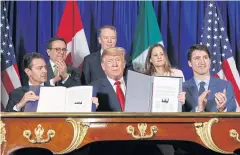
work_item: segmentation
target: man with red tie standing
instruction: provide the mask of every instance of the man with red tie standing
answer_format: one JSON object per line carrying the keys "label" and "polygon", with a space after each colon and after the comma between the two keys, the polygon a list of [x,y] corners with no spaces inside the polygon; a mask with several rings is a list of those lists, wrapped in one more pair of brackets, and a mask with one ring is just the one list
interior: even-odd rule
{"label": "man with red tie standing", "polygon": [[97,95],[99,102],[99,106],[97,111],[124,111],[125,99],[125,95],[126,87],[125,82],[126,82],[123,76],[125,65],[125,51],[123,48],[117,47],[113,47],[104,50],[101,59],[101,66],[104,71],[106,75],[106,77],[97,80],[92,82],[90,85],[96,86],[97,90]]}

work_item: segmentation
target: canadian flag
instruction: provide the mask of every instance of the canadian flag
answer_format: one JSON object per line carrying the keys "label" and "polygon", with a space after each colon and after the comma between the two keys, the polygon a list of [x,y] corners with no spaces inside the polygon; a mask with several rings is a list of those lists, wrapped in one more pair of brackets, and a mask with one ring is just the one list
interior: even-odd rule
{"label": "canadian flag", "polygon": [[76,1],[66,1],[66,5],[62,16],[60,24],[58,29],[57,36],[65,39],[67,43],[67,50],[68,48],[67,54],[66,63],[78,68],[81,68],[81,65],[84,59],[84,57],[90,54],[83,26],[78,5]]}

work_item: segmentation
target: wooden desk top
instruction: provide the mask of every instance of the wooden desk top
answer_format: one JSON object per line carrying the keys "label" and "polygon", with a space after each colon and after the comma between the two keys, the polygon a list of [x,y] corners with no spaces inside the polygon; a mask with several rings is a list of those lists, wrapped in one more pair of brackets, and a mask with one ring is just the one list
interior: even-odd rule
{"label": "wooden desk top", "polygon": [[103,113],[99,112],[95,113],[27,113],[21,112],[23,113],[1,113],[0,131],[1,154],[5,155],[17,149],[28,147],[37,147],[49,149],[55,154],[61,154],[70,152],[94,141],[123,140],[180,140],[196,142],[214,151],[222,153],[231,153],[240,147],[240,139],[239,135],[240,131],[240,113],[129,113],[113,112]]}

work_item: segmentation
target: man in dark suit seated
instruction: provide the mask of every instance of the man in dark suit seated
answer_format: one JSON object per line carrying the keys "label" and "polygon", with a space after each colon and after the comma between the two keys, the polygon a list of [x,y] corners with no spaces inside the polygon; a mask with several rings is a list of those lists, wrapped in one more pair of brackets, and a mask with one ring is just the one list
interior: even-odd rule
{"label": "man in dark suit seated", "polygon": [[192,66],[194,77],[188,80],[183,83],[183,89],[186,93],[186,101],[183,107],[185,111],[200,112],[236,112],[236,105],[234,93],[232,85],[230,81],[223,80],[210,76],[210,69],[211,63],[210,54],[206,45],[194,45],[190,47],[188,54],[188,63],[191,68]]}
{"label": "man in dark suit seated", "polygon": [[28,80],[28,85],[21,87],[18,88],[14,90],[10,93],[8,102],[7,106],[5,110],[8,112],[12,112],[23,111],[25,104],[29,101],[35,101],[39,99],[39,98],[35,93],[35,92],[29,90],[29,86],[32,85],[41,86],[39,85],[44,85],[44,84],[47,80],[47,67],[44,58],[38,53],[28,53],[30,54],[26,54],[23,58],[23,61],[22,66],[24,70],[28,77],[29,81]]}
{"label": "man in dark suit seated", "polygon": [[[90,84],[96,88],[97,88],[97,96],[99,100],[99,106],[97,110],[98,111],[122,111],[124,110],[125,94],[126,87],[125,82],[126,82],[123,77],[123,74],[125,66],[125,58],[124,60],[125,51],[123,48],[115,47],[111,47],[113,48],[108,48],[103,51],[101,58],[101,66],[106,75],[106,76],[95,81]],[[116,142],[107,143],[103,142],[99,142],[90,146],[90,155],[101,154],[105,154],[109,155],[114,154],[130,154],[130,149],[129,149],[126,143]]]}
{"label": "man in dark suit seated", "polygon": [[[49,86],[47,82],[47,66],[45,61],[42,55],[38,53],[33,52],[33,53],[26,54],[23,58],[22,66],[29,80],[27,85],[22,87],[20,87],[14,90],[9,94],[9,98],[7,106],[5,110],[5,111],[9,112],[13,112],[24,111],[25,104],[29,101],[36,101],[40,98],[33,91],[29,90],[29,86]],[[92,100],[94,104],[98,107],[98,99],[95,97],[93,97]]]}
{"label": "man in dark suit seated", "polygon": [[125,58],[124,60],[125,51],[123,48],[117,47],[113,47],[111,48],[105,49],[102,55],[101,60],[101,66],[106,75],[106,76],[95,81],[90,84],[91,85],[95,86],[97,89],[97,95],[100,104],[98,108],[98,111],[124,111],[125,93],[126,87],[125,82],[126,82],[124,78],[123,79],[123,74],[125,66]]}
{"label": "man in dark suit seated", "polygon": [[57,86],[62,86],[69,87],[81,85],[81,77],[80,70],[72,66],[68,65],[65,64],[66,55],[67,51],[67,46],[66,41],[62,38],[55,37],[50,39],[47,44],[47,53],[49,56],[49,61],[47,64],[47,83],[48,85]]}
{"label": "man in dark suit seated", "polygon": [[[104,50],[108,48],[115,47],[116,45],[117,39],[117,35],[116,28],[113,26],[105,25],[99,29],[98,36],[98,41],[101,46],[101,50],[90,54],[84,58],[82,71],[82,75],[81,80],[82,80],[82,84],[87,85],[92,82],[96,80],[101,78],[106,77],[106,76],[101,66],[101,56]],[[129,56],[125,55],[126,65],[124,72],[124,74],[125,76],[128,69],[133,70],[131,59]]]}
{"label": "man in dark suit seated", "polygon": [[[124,58],[125,52],[124,48],[116,47],[105,49],[102,55],[101,60],[101,66],[106,75],[107,76],[95,81],[89,84],[97,88],[97,97],[99,101],[99,106],[97,111],[104,111],[119,112],[124,111],[125,102],[126,82],[126,78],[123,77],[123,74],[125,66],[125,60]],[[143,153],[138,151],[140,146],[145,147],[149,154],[163,154],[170,155],[174,153],[174,150],[169,150],[167,145],[156,145],[152,144],[146,145],[141,145],[141,143],[136,142],[128,143],[114,142],[108,143],[100,142],[93,145],[90,150],[90,154],[129,154],[135,154],[135,153],[139,154]],[[166,151],[168,153],[162,153]]]}

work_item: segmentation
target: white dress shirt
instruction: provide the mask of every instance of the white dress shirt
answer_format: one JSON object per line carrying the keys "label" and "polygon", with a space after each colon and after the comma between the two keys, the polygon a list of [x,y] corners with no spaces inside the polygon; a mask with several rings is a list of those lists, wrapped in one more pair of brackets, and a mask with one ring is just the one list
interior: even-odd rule
{"label": "white dress shirt", "polygon": [[[121,82],[120,86],[124,94],[125,97],[126,87],[123,77],[119,80],[117,80]],[[116,85],[114,85],[116,81],[112,79],[107,76],[107,78],[111,84],[115,92],[116,92]]]}
{"label": "white dress shirt", "polygon": [[[51,67],[53,71],[54,72],[56,64],[52,61],[50,59],[49,61],[51,65]],[[50,79],[50,84],[51,86],[55,86],[54,82],[53,84],[53,79]],[[62,81],[62,85],[63,84],[66,82],[70,75],[68,75],[66,79]]]}
{"label": "white dress shirt", "polygon": [[100,51],[101,56],[102,56],[103,50],[102,48]]}

